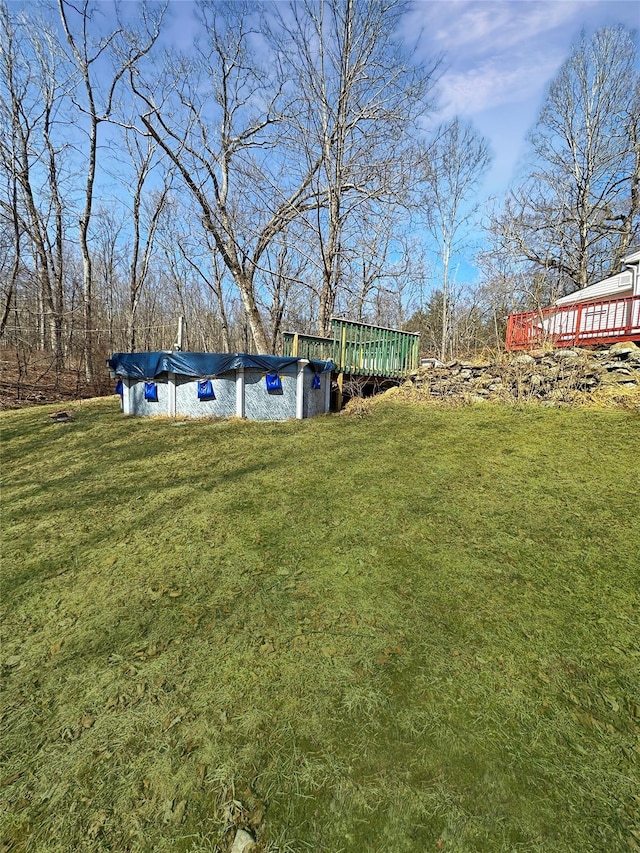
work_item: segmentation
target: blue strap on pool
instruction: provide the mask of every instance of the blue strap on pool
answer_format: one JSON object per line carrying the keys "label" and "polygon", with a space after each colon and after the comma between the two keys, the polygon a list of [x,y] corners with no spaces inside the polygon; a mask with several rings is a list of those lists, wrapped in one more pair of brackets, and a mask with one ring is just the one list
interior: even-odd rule
{"label": "blue strap on pool", "polygon": [[211,379],[207,379],[198,381],[198,399],[206,401],[209,400],[214,400],[216,399]]}
{"label": "blue strap on pool", "polygon": [[157,383],[154,381],[146,381],[144,384],[144,399],[149,402],[158,402],[158,398]]}
{"label": "blue strap on pool", "polygon": [[268,392],[275,392],[282,391],[282,384],[280,376],[276,373],[268,373],[265,378],[266,380],[266,387]]}

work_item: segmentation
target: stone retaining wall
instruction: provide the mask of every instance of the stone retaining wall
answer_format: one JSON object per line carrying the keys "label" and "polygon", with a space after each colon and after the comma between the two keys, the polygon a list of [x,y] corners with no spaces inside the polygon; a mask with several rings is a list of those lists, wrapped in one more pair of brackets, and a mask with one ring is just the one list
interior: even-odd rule
{"label": "stone retaining wall", "polygon": [[606,402],[616,405],[629,405],[640,408],[640,348],[632,343],[618,343],[606,350],[594,351],[574,349],[539,350],[485,363],[455,361],[445,365],[435,359],[427,360],[420,369],[411,375],[407,383],[394,391],[396,395],[423,399],[436,398],[468,402],[495,401],[537,401],[546,405],[592,402]]}

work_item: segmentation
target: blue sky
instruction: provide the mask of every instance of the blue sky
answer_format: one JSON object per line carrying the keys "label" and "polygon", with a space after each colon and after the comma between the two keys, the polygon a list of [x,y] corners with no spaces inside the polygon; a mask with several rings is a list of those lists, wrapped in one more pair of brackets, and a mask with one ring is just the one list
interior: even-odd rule
{"label": "blue sky", "polygon": [[[640,25],[640,5],[637,0],[414,0],[403,17],[398,35],[428,67],[438,55],[443,57],[437,92],[439,109],[430,119],[433,125],[456,115],[469,119],[490,144],[495,159],[483,187],[484,195],[500,199],[517,176],[518,168],[526,168],[527,134],[535,124],[546,90],[583,30],[588,37],[598,28],[619,23],[634,29]],[[188,51],[199,29],[192,0],[171,0],[166,28],[160,41],[166,46]],[[471,249],[454,261],[459,265],[459,281],[473,281],[478,275],[472,264],[475,251]],[[98,8],[108,27],[113,11],[112,1],[100,0]],[[126,16],[137,17],[139,6],[138,0],[125,0],[121,8]],[[18,4],[27,10],[39,5],[22,1]],[[434,261],[433,280],[438,281],[438,263]],[[113,181],[107,184],[109,197],[113,190]]]}
{"label": "blue sky", "polygon": [[535,122],[548,86],[584,29],[587,36],[600,27],[620,23],[635,29],[640,25],[640,4],[635,0],[417,0],[404,19],[403,39],[415,45],[417,57],[426,60],[441,53],[445,54],[445,66],[438,89],[440,107],[438,119],[449,118],[456,114],[472,121],[478,131],[490,140],[495,162],[484,186],[488,193],[502,195],[515,175],[526,150],[526,135]]}
{"label": "blue sky", "polygon": [[[584,29],[588,36],[599,27],[621,23],[630,28],[640,28],[640,3],[636,0],[414,0],[404,18],[399,35],[415,53],[417,58],[428,64],[437,56],[444,56],[441,79],[438,87],[439,107],[435,122],[457,115],[471,120],[480,132],[490,140],[495,162],[486,182],[487,193],[498,195],[504,194],[526,150],[526,135],[535,122],[548,86]],[[190,0],[170,0],[172,22],[170,40],[178,48],[188,49],[198,29]]]}
{"label": "blue sky", "polygon": [[[548,86],[584,30],[588,38],[598,28],[620,23],[632,29],[640,26],[640,5],[637,0],[414,0],[405,14],[398,35],[415,53],[416,58],[429,66],[438,55],[443,57],[440,80],[437,88],[438,112],[429,119],[433,126],[456,115],[471,121],[479,132],[488,139],[493,155],[493,164],[485,179],[483,190],[484,197],[502,198],[520,170],[526,169],[527,135],[536,122]],[[198,29],[192,16],[193,4],[187,0],[172,0],[170,6],[172,22],[169,39],[176,47],[187,49]],[[472,262],[474,251],[471,247],[464,255],[454,259],[459,280],[474,281],[478,273]],[[434,259],[434,282],[438,281],[438,262]]]}

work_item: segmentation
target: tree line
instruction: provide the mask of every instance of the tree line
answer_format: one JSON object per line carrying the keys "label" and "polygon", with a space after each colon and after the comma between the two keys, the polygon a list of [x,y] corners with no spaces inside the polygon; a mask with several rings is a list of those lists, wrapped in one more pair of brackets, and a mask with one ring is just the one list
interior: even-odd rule
{"label": "tree line", "polygon": [[[187,21],[185,7],[149,3],[109,5],[63,0],[31,6],[0,1],[0,340],[7,349],[49,352],[56,373],[79,361],[90,384],[110,351],[172,348],[178,314],[186,318],[186,347],[204,350],[278,352],[284,329],[328,335],[331,315],[422,331],[423,348],[444,358],[462,351],[501,344],[507,312],[537,306],[584,285],[617,264],[637,239],[640,204],[640,89],[634,34],[619,25],[579,39],[552,83],[532,134],[525,174],[504,200],[482,197],[482,182],[491,163],[489,144],[459,116],[435,127],[437,82],[446,71],[443,56],[421,64],[395,35],[405,6],[393,0],[300,0],[286,4],[196,2]],[[455,262],[460,256],[475,260],[481,278],[472,285],[458,280]],[[182,39],[181,26],[194,34]]]}

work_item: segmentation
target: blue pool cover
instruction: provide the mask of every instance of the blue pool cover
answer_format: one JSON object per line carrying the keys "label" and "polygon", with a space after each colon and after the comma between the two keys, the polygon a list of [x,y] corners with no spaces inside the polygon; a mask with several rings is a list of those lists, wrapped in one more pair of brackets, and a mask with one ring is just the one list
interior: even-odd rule
{"label": "blue pool cover", "polygon": [[[199,352],[162,352],[116,353],[107,361],[108,365],[116,375],[139,379],[150,380],[164,373],[171,373],[195,377],[204,377],[220,375],[241,368],[253,368],[271,373],[280,371],[297,363],[300,359],[296,357],[283,357],[262,355],[205,353]],[[317,375],[333,370],[334,366],[333,361],[309,360],[309,367]]]}

